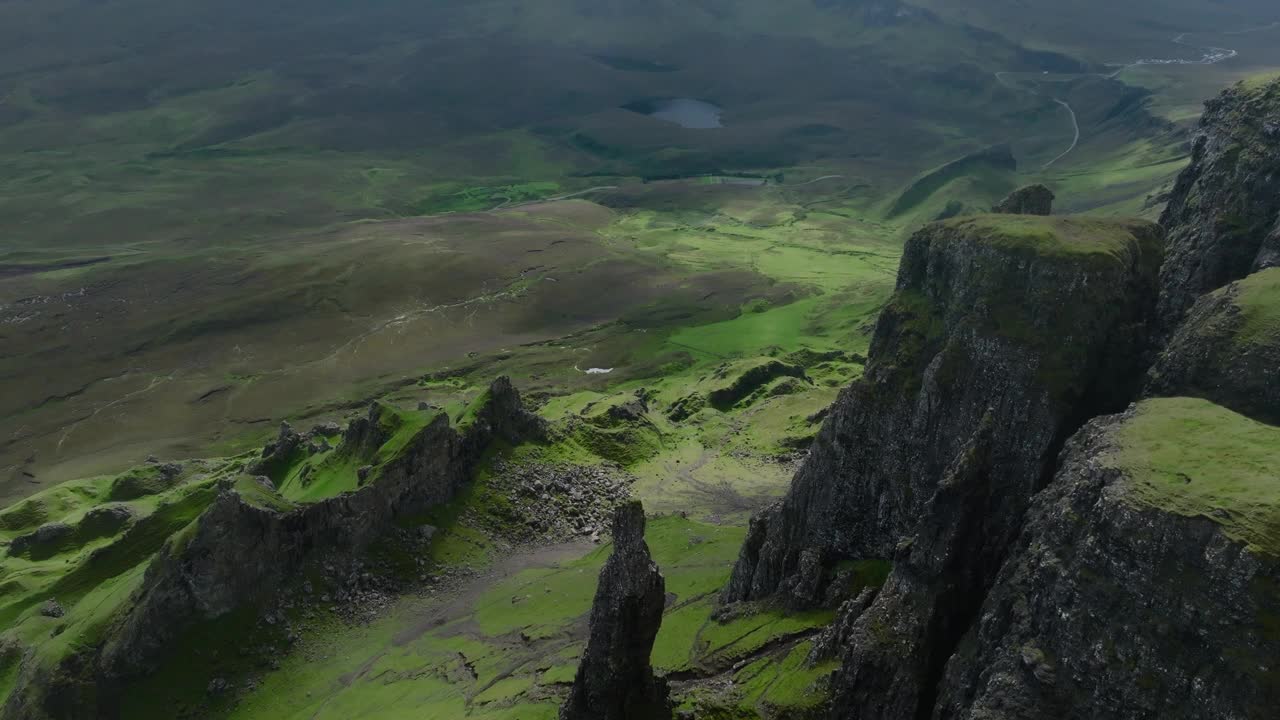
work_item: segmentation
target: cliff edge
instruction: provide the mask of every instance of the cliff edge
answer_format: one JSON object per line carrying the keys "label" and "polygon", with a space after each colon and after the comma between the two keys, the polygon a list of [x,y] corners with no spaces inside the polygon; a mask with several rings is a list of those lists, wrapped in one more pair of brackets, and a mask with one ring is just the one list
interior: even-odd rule
{"label": "cliff edge", "polygon": [[793,606],[811,606],[824,601],[836,562],[848,559],[892,558],[900,541],[910,533],[945,473],[988,415],[991,428],[990,462],[983,470],[997,489],[990,545],[1000,548],[1014,538],[1027,502],[1048,480],[1053,460],[1066,437],[1094,414],[1121,409],[1136,390],[1154,320],[1157,272],[1162,258],[1162,236],[1158,227],[1141,221],[1117,222],[1071,217],[992,215],[934,223],[912,237],[906,247],[894,296],[877,323],[865,378],[840,395],[784,500],[755,518],[723,599],[730,602],[780,596]]}

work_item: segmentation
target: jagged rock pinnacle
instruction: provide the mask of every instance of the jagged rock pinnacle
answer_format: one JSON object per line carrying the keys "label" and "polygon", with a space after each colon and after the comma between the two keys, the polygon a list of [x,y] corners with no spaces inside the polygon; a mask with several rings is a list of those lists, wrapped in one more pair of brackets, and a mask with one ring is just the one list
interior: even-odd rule
{"label": "jagged rock pinnacle", "polygon": [[561,710],[560,720],[669,720],[672,716],[666,682],[653,674],[649,658],[661,623],[665,600],[665,582],[644,541],[645,521],[643,507],[639,501],[630,501],[616,508],[613,520],[614,550],[602,569],[590,619],[590,636],[569,698]]}

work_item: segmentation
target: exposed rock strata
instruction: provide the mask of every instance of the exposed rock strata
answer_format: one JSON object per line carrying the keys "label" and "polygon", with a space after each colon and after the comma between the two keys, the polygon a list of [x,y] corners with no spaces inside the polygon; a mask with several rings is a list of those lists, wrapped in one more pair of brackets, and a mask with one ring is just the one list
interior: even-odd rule
{"label": "exposed rock strata", "polygon": [[1180,175],[1160,222],[1169,232],[1169,258],[1162,271],[1161,312],[1166,332],[1170,332],[1201,295],[1260,270],[1280,263],[1280,134],[1272,130],[1280,119],[1280,81],[1257,87],[1238,85],[1208,103],[1194,142],[1191,163]]}
{"label": "exposed rock strata", "polygon": [[643,508],[637,500],[618,506],[613,519],[613,551],[601,571],[590,618],[590,636],[569,697],[560,713],[561,720],[669,720],[672,716],[666,681],[654,675],[650,662],[650,655],[661,624],[665,601],[665,580],[654,562],[644,539],[645,521]]}
{"label": "exposed rock strata", "polygon": [[992,212],[1000,214],[1034,215],[1047,216],[1052,214],[1052,208],[1055,196],[1049,188],[1040,184],[1036,184],[1019,189],[1012,193],[1001,202],[992,208]]}
{"label": "exposed rock strata", "polygon": [[[1141,473],[1149,462],[1123,462],[1125,428],[1142,412],[1179,413],[1188,401],[1157,401],[1091,423],[1068,443],[1061,471],[1028,513],[1026,529],[983,608],[980,624],[948,666],[934,718],[976,720],[1047,718],[1106,720],[1273,717],[1280,704],[1280,684],[1276,683],[1280,645],[1275,623],[1280,602],[1280,557],[1270,548],[1232,538],[1221,516],[1161,507],[1145,499]],[[1210,442],[1229,440],[1234,428],[1206,428],[1195,422],[1183,435],[1159,434],[1160,442],[1193,443],[1204,433],[1226,433]],[[1233,452],[1202,474],[1188,467],[1187,483],[1220,481],[1232,472]]]}
{"label": "exposed rock strata", "polygon": [[1161,247],[1160,230],[1147,222],[1112,223],[1070,218],[990,216],[937,223],[917,233],[907,244],[894,297],[877,324],[865,378],[840,395],[784,500],[755,519],[723,599],[735,601],[782,595],[794,606],[820,603],[826,576],[837,559],[891,558],[899,541],[910,533],[942,477],[989,411],[994,436],[988,470],[993,484],[1007,491],[991,530],[1012,539],[1029,498],[1044,485],[1060,443],[1088,417],[1130,397],[1144,368],[1142,360],[1154,315]]}

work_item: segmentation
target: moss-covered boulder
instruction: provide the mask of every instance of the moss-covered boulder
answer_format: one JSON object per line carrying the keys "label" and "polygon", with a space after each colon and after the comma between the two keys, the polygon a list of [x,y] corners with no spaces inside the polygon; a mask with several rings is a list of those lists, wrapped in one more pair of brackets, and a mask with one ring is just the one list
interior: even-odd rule
{"label": "moss-covered boulder", "polygon": [[1259,718],[1273,716],[1280,702],[1276,663],[1280,651],[1280,482],[1275,474],[1280,452],[1280,430],[1200,399],[1170,398],[1144,401],[1124,414],[1094,420],[1072,440],[1064,453],[1062,469],[1030,510],[1023,536],[984,605],[975,634],[948,663],[934,717],[993,720],[1035,717],[1128,718]]}
{"label": "moss-covered boulder", "polygon": [[985,473],[991,477],[990,552],[979,572],[993,574],[1000,550],[1017,532],[1022,509],[1044,482],[1060,443],[1093,413],[1119,410],[1137,388],[1154,319],[1163,237],[1154,224],[1069,217],[991,215],[936,223],[920,231],[907,243],[895,294],[877,324],[865,377],[843,393],[834,406],[784,501],[755,519],[725,597],[730,602],[782,594],[798,605],[811,605],[824,597],[824,579],[841,559],[891,558],[900,540],[911,531],[944,474],[990,411],[994,439]]}
{"label": "moss-covered boulder", "polygon": [[1202,298],[1190,311],[1151,370],[1146,392],[1150,396],[1170,396],[1187,395],[1205,398],[1247,415],[1273,423],[1280,423],[1280,268],[1272,268],[1250,276]]}

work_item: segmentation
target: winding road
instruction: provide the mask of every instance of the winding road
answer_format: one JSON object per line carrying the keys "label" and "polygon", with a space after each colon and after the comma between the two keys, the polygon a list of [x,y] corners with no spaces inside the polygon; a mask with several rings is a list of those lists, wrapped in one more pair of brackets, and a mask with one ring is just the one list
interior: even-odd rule
{"label": "winding road", "polygon": [[[1172,38],[1171,43],[1204,51],[1204,55],[1198,59],[1169,59],[1149,58],[1139,59],[1129,63],[1110,65],[1119,68],[1111,73],[1089,73],[1101,77],[1113,80],[1129,69],[1140,66],[1163,65],[1213,65],[1239,56],[1240,52],[1235,49],[1195,45],[1186,41],[1189,32],[1184,32]],[[1066,109],[1069,114],[1073,128],[1073,139],[1069,147],[1062,153],[1043,165],[1041,169],[1048,169],[1071,154],[1079,145],[1081,138],[1081,130],[1076,110],[1066,101],[1057,97],[1051,97],[1053,101]],[[998,82],[1012,89],[1026,91],[1040,96],[1040,91],[1020,86],[1006,79],[1006,76],[1020,74],[1034,74],[1024,71],[1003,71],[994,73]],[[1235,31],[1224,31],[1216,34],[1223,35],[1240,35],[1268,30],[1280,27],[1280,21],[1267,25]]]}
{"label": "winding road", "polygon": [[516,208],[534,205],[543,204],[561,201],[578,197],[596,192],[608,190],[616,190],[619,186],[598,186],[576,192],[554,197],[538,199],[514,204],[512,199],[507,198],[506,201],[490,210],[489,212],[495,212],[499,210]]}
{"label": "winding road", "polygon": [[1042,169],[1047,169],[1073,152],[1078,145],[1081,137],[1081,131],[1077,116],[1073,108],[1067,102],[1057,98],[1053,98],[1054,102],[1065,108],[1069,114],[1073,125],[1074,135],[1071,145],[1065,151],[1042,166]]}

